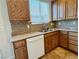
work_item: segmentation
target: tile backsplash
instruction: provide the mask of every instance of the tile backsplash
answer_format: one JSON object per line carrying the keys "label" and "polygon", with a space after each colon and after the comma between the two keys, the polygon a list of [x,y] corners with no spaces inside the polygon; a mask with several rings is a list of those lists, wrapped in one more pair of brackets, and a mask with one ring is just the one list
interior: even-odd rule
{"label": "tile backsplash", "polygon": [[61,21],[57,22],[57,27],[60,28],[64,28],[74,30],[78,30],[78,20],[67,20],[65,21]]}
{"label": "tile backsplash", "polygon": [[21,21],[16,20],[12,20],[10,21],[11,23],[12,31],[12,35],[16,35],[20,34],[27,33],[26,28],[26,21],[19,20]]}
{"label": "tile backsplash", "polygon": [[[10,23],[11,21],[12,30],[12,34],[13,36],[22,34],[26,34],[27,33],[41,31],[43,28],[43,24],[30,24],[25,20],[11,20]],[[64,21],[65,20],[61,21],[58,21],[55,26],[58,28],[63,28],[75,30],[78,30],[78,20],[68,20]],[[52,28],[54,27],[49,26],[52,24],[48,23],[46,26],[47,27]],[[30,27],[29,29],[27,26],[28,24]],[[54,21],[54,23],[55,23],[55,22]]]}

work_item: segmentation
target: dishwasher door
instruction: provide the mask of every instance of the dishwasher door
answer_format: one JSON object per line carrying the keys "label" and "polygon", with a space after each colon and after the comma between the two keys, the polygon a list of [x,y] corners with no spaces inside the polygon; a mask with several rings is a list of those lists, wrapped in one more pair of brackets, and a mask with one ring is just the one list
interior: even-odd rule
{"label": "dishwasher door", "polygon": [[28,55],[29,59],[37,59],[44,55],[45,54],[44,49],[44,37],[45,36],[42,35],[38,36],[27,39],[27,45]]}

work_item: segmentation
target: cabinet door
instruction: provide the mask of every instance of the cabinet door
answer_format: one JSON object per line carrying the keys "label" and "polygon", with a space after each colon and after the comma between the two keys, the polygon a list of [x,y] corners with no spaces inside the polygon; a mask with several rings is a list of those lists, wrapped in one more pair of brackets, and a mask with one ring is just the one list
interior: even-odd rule
{"label": "cabinet door", "polygon": [[9,16],[10,19],[15,19],[17,16],[16,10],[15,5],[16,7],[15,2],[15,0],[7,0],[7,4],[8,8]]}
{"label": "cabinet door", "polygon": [[58,9],[57,4],[58,0],[55,0],[52,4],[52,16],[54,21],[58,19]]}
{"label": "cabinet door", "polygon": [[52,42],[51,38],[52,40],[51,36],[47,37],[45,39],[45,53],[47,53],[51,51],[52,49]]}
{"label": "cabinet door", "polygon": [[65,0],[58,0],[58,20],[66,19],[65,18]]}
{"label": "cabinet door", "polygon": [[16,10],[17,16],[17,18],[20,19],[24,20],[28,18],[27,17],[29,13],[27,12],[29,12],[28,5],[28,0],[16,0],[15,4],[16,3],[15,5],[17,6],[14,8],[18,9]]}
{"label": "cabinet door", "polygon": [[15,49],[15,58],[18,59],[28,59],[26,48],[27,47],[23,47]]}
{"label": "cabinet door", "polygon": [[75,18],[76,14],[76,0],[66,0],[66,11],[67,9],[66,13],[67,11],[66,18],[70,19],[68,18]]}
{"label": "cabinet door", "polygon": [[69,44],[69,49],[77,53],[78,53],[78,46],[71,44]]}
{"label": "cabinet door", "polygon": [[69,43],[74,45],[78,45],[78,37],[76,36],[69,36]]}
{"label": "cabinet door", "polygon": [[67,48],[68,48],[68,35],[66,34],[60,34],[60,46]]}
{"label": "cabinet door", "polygon": [[58,38],[58,34],[56,34],[52,36],[52,47],[55,48],[57,47],[59,43],[57,42],[59,42]]}
{"label": "cabinet door", "polygon": [[8,8],[9,16],[11,20],[29,20],[29,7],[28,0],[7,0]]}

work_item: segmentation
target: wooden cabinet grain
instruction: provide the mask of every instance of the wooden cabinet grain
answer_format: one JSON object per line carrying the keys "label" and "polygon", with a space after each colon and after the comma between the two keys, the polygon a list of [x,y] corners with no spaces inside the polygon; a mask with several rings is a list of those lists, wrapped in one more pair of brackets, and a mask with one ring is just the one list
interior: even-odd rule
{"label": "wooden cabinet grain", "polygon": [[78,18],[78,0],[76,0],[76,18]]}
{"label": "wooden cabinet grain", "polygon": [[78,53],[78,46],[71,44],[69,44],[69,49],[77,53]]}
{"label": "wooden cabinet grain", "polygon": [[59,31],[54,31],[56,32],[53,32],[45,34],[45,40],[44,38],[45,46],[45,53],[51,52],[50,51],[58,46],[58,35]]}
{"label": "wooden cabinet grain", "polygon": [[67,32],[63,33],[65,32],[60,32],[60,41],[59,39],[60,43],[59,41],[60,45],[61,46],[65,48],[68,48],[68,34],[65,33]]}
{"label": "wooden cabinet grain", "polygon": [[15,58],[18,59],[27,59],[27,53],[26,55],[27,51],[26,53],[26,47],[23,47],[15,49]]}
{"label": "wooden cabinet grain", "polygon": [[52,41],[51,36],[47,37],[45,39],[45,53],[47,53],[51,51],[52,49]]}
{"label": "wooden cabinet grain", "polygon": [[59,38],[58,40],[59,36],[58,33],[52,36],[52,47],[53,49],[57,47],[59,44]]}
{"label": "wooden cabinet grain", "polygon": [[66,0],[66,19],[75,18],[76,18],[76,1],[78,0]]}
{"label": "wooden cabinet grain", "polygon": [[23,40],[19,41],[13,42],[14,47],[15,59],[28,59],[28,55],[27,50],[26,40]]}
{"label": "wooden cabinet grain", "polygon": [[66,12],[65,5],[66,5],[65,0],[58,0],[58,20],[59,20],[65,19],[65,15],[66,13],[65,10]]}
{"label": "wooden cabinet grain", "polygon": [[10,20],[29,20],[29,0],[7,0],[8,9]]}
{"label": "wooden cabinet grain", "polygon": [[60,31],[60,36],[58,37],[60,37],[59,41],[59,45],[62,47],[66,48],[73,51],[77,53],[78,51],[78,33],[76,32],[64,31]]}
{"label": "wooden cabinet grain", "polygon": [[47,53],[54,49],[55,48],[59,46],[73,51],[76,52],[78,52],[78,41],[77,43],[78,39],[78,33],[77,32],[73,32],[60,30],[61,31],[57,31],[48,33],[45,34],[45,40],[44,38],[45,46],[45,53]]}
{"label": "wooden cabinet grain", "polygon": [[66,14],[65,9],[66,11],[65,7],[65,3],[66,5],[65,0],[56,0],[50,4],[53,4],[51,5],[52,7],[52,13],[53,21],[58,20],[66,19],[65,18],[65,12]]}
{"label": "wooden cabinet grain", "polygon": [[51,2],[51,5],[52,9],[51,7],[52,11],[52,17],[53,21],[58,20],[58,8],[57,3],[58,5],[58,0],[53,1],[55,2]]}
{"label": "wooden cabinet grain", "polygon": [[78,53],[78,33],[76,32],[69,32],[69,49],[73,51]]}
{"label": "wooden cabinet grain", "polygon": [[69,19],[67,20],[71,19],[78,18],[77,15],[78,14],[77,11],[78,13],[77,7],[78,9],[78,5],[77,1],[79,0],[56,0],[53,2],[51,2],[51,7],[52,11],[51,9],[52,13],[52,17],[53,21],[64,20]]}

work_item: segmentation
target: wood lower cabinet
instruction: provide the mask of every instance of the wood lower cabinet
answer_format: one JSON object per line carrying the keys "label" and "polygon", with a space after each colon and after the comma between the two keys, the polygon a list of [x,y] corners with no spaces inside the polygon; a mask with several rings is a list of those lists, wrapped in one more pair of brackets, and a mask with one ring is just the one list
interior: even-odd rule
{"label": "wood lower cabinet", "polygon": [[60,37],[59,42],[60,46],[68,49],[73,51],[74,52],[78,53],[78,33],[76,32],[63,31],[60,31]]}
{"label": "wood lower cabinet", "polygon": [[78,37],[74,36],[70,36],[69,34],[69,43],[74,45],[78,45]]}
{"label": "wood lower cabinet", "polygon": [[69,49],[73,51],[78,53],[78,33],[76,32],[69,32]]}
{"label": "wood lower cabinet", "polygon": [[51,52],[50,51],[58,46],[58,35],[59,31],[54,31],[56,32],[52,32],[45,34],[45,40],[44,38],[45,46],[45,53]]}
{"label": "wood lower cabinet", "polygon": [[56,34],[52,36],[52,47],[55,48],[59,45],[59,33],[56,33]]}
{"label": "wood lower cabinet", "polygon": [[69,49],[77,53],[78,53],[78,46],[71,44],[69,44]]}
{"label": "wood lower cabinet", "polygon": [[20,48],[15,49],[15,58],[18,59],[27,59],[27,56],[26,52],[27,54],[26,47],[22,47]]}
{"label": "wood lower cabinet", "polygon": [[60,41],[59,39],[60,46],[65,47],[63,48],[68,48],[68,32],[64,31],[60,31]]}
{"label": "wood lower cabinet", "polygon": [[78,52],[78,33],[76,32],[63,31],[57,32],[59,31],[54,31],[56,32],[53,32],[45,34],[45,40],[44,38],[45,44],[45,53],[47,53],[54,49],[54,48],[58,46],[71,50],[75,52]]}
{"label": "wood lower cabinet", "polygon": [[15,59],[28,59],[28,55],[27,51],[26,40],[23,40],[19,41],[13,42],[14,47]]}
{"label": "wood lower cabinet", "polygon": [[52,49],[52,40],[51,36],[47,37],[45,39],[45,53],[47,53],[51,51]]}

